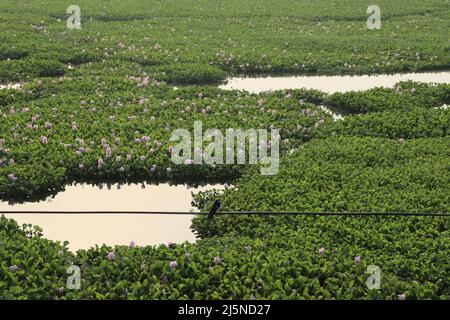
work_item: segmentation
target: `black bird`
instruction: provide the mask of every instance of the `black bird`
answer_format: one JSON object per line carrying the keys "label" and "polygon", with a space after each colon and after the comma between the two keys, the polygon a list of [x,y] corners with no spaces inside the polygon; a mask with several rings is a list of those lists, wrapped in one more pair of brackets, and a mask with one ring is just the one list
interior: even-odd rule
{"label": "black bird", "polygon": [[220,199],[216,199],[213,204],[211,209],[208,215],[208,219],[209,219],[213,218],[216,213],[218,212],[221,206],[221,202]]}

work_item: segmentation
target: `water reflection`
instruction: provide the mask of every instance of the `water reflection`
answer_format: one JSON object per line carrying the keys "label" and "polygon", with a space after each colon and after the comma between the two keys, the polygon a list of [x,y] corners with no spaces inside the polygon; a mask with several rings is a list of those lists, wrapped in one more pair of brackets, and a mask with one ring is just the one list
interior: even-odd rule
{"label": "water reflection", "polygon": [[383,75],[342,76],[304,76],[282,77],[246,78],[230,78],[225,85],[219,87],[226,90],[244,90],[253,93],[258,93],[266,91],[270,91],[288,89],[298,89],[303,88],[320,90],[324,92],[329,93],[365,90],[377,87],[393,87],[397,82],[410,80],[415,81],[429,83],[450,83],[450,72],[433,72],[428,73],[414,73]]}
{"label": "water reflection", "polygon": [[335,112],[323,105],[319,105],[318,107],[326,113],[332,116],[332,117],[334,121],[343,120],[344,118],[345,117],[340,114]]}
{"label": "water reflection", "polygon": [[[190,229],[192,215],[113,215],[95,214],[91,215],[69,214],[48,215],[44,214],[6,214],[8,218],[13,218],[20,223],[29,223],[41,226],[44,230],[44,237],[52,240],[69,241],[71,250],[87,248],[96,244],[121,245],[128,245],[132,239],[139,245],[152,245],[171,242],[180,243],[185,241],[194,242],[195,236]],[[165,184],[153,185],[144,183],[140,184],[123,185],[113,184],[110,189],[91,185],[79,185],[67,186],[65,191],[58,193],[55,197],[35,203],[11,204],[0,202],[0,211],[44,211],[187,211],[195,211],[191,205],[192,197],[191,192],[205,191],[212,188],[223,189],[222,185],[208,185],[196,188],[189,187],[185,185],[173,185]]]}

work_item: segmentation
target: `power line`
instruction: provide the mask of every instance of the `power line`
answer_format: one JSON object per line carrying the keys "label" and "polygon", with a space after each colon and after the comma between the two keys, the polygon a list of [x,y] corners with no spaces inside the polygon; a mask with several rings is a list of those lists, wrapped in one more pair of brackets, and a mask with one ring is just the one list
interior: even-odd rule
{"label": "power line", "polygon": [[[277,212],[265,211],[231,211],[229,212],[220,212],[216,215],[253,215],[272,216],[293,215],[316,216],[417,216],[450,217],[450,213],[438,213],[434,212],[430,213],[420,212],[344,212],[297,212],[281,211]],[[21,211],[0,211],[0,214],[47,214],[51,215],[62,214],[85,215],[92,215],[96,214],[105,215],[206,215],[210,212],[203,212],[163,211]]]}

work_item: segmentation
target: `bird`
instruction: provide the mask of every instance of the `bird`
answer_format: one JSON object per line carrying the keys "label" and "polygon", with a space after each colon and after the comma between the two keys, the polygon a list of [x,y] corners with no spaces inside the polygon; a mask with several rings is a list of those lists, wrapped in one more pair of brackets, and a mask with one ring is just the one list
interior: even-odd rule
{"label": "bird", "polygon": [[214,216],[219,210],[221,206],[221,202],[220,199],[216,199],[213,204],[211,209],[208,215],[208,219],[212,219]]}

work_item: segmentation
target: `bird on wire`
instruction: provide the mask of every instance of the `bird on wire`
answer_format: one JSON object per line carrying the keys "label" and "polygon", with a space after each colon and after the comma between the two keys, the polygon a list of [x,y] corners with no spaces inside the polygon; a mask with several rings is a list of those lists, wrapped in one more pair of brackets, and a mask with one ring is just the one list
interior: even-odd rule
{"label": "bird on wire", "polygon": [[221,206],[221,202],[220,199],[216,199],[213,204],[211,209],[208,215],[208,219],[212,219],[214,216],[219,210]]}

